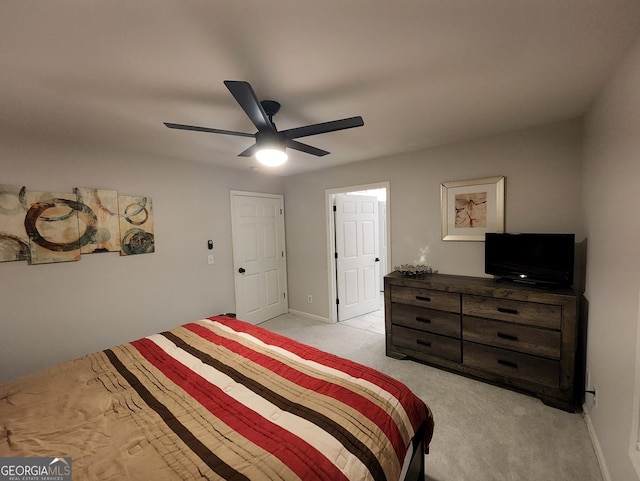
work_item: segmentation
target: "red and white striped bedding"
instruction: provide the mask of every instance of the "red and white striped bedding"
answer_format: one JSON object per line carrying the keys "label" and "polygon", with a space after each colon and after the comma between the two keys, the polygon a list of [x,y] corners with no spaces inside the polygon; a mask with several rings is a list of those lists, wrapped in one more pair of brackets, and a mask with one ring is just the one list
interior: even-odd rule
{"label": "red and white striped bedding", "polygon": [[143,479],[166,480],[208,479],[353,480],[398,480],[406,453],[418,428],[425,424],[426,447],[431,437],[433,422],[427,406],[401,383],[373,369],[354,363],[241,321],[225,317],[212,317],[71,361],[34,376],[0,387],[0,429],[4,429],[7,442],[0,444],[0,456],[72,456],[74,479]]}

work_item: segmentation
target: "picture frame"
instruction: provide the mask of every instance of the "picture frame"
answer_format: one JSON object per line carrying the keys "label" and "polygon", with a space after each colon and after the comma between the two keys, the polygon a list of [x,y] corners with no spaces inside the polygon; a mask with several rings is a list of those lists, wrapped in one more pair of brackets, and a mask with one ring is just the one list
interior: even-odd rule
{"label": "picture frame", "polygon": [[442,235],[442,241],[484,241],[486,232],[499,233],[504,232],[504,218],[505,207],[504,194],[505,176],[500,176],[485,178],[441,183]]}

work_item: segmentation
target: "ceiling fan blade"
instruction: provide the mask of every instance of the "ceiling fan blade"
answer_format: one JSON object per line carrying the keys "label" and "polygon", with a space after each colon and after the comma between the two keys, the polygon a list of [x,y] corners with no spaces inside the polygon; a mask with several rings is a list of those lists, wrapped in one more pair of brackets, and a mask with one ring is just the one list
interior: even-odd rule
{"label": "ceiling fan blade", "polygon": [[365,125],[361,116],[358,116],[349,118],[321,123],[300,127],[285,130],[281,131],[287,139],[291,139],[314,135],[362,126]]}
{"label": "ceiling fan blade", "polygon": [[285,139],[285,145],[289,148],[303,152],[320,157],[327,155],[329,152],[306,144],[290,139]]}
{"label": "ceiling fan blade", "polygon": [[225,80],[224,83],[250,119],[260,132],[267,131],[274,131],[276,130],[257,98],[251,86],[248,82],[240,81],[235,81]]}
{"label": "ceiling fan blade", "polygon": [[246,137],[255,137],[255,135],[253,134],[241,132],[225,130],[209,128],[203,127],[172,123],[164,122],[164,123],[168,128],[202,132],[222,134],[239,136]]}
{"label": "ceiling fan blade", "polygon": [[238,156],[243,157],[250,157],[254,155],[257,149],[257,146],[258,145],[254,144],[248,148],[244,151],[239,154],[238,155]]}

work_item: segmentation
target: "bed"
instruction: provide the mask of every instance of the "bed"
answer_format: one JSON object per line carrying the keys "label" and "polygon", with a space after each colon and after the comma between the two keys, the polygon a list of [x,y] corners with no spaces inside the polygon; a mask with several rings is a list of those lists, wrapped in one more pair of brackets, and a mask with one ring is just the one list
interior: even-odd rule
{"label": "bed", "polygon": [[424,480],[424,457],[433,433],[433,419],[429,408],[403,384],[378,371],[300,343],[257,326],[225,316],[215,316],[70,361],[0,386],[0,457],[71,457],[73,480],[297,480]]}

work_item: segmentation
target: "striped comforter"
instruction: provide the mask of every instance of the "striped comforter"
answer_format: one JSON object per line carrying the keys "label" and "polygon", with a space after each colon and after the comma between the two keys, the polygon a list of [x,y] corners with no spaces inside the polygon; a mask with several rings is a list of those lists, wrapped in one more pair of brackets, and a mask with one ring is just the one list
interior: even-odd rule
{"label": "striped comforter", "polygon": [[418,428],[426,422],[426,447],[431,436],[433,424],[428,407],[402,384],[377,371],[324,352],[247,323],[225,317],[212,317],[62,364],[38,374],[0,386],[0,436],[0,456],[72,456],[74,480],[204,480],[222,479],[245,480],[398,480],[405,455]]}

